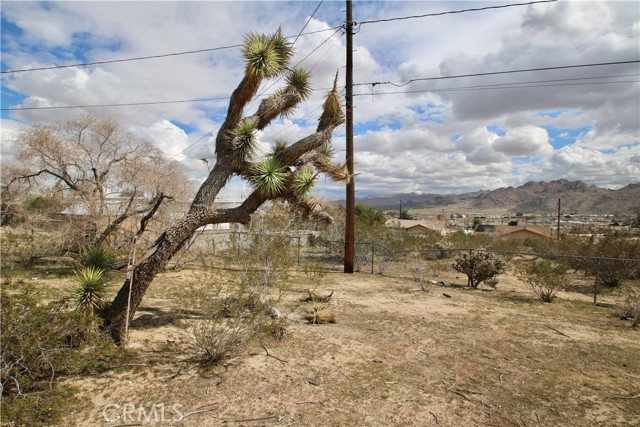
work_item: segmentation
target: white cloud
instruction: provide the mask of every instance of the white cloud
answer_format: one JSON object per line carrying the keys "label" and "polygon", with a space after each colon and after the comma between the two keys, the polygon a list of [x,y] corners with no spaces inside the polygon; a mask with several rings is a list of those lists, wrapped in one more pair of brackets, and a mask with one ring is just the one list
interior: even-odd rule
{"label": "white cloud", "polygon": [[[532,68],[638,59],[640,18],[637,3],[596,1],[568,1],[454,15],[359,25],[354,36],[355,83],[381,83],[356,86],[354,106],[358,196],[398,191],[449,192],[487,189],[534,180],[566,177],[609,186],[638,181],[640,133],[640,84],[626,81],[637,80],[638,64],[443,80],[416,81],[402,86],[409,79]],[[106,60],[237,45],[246,31],[272,32],[281,24],[286,35],[297,35],[317,4],[308,2],[160,2],[3,2],[2,53],[2,66],[13,69]],[[3,75],[3,109],[7,103],[36,107],[215,98],[228,96],[242,78],[243,65],[237,48],[141,61]],[[90,109],[94,114],[115,119],[156,143],[165,153],[181,155],[181,163],[195,180],[202,180],[207,168],[201,157],[213,162],[215,131],[224,118],[228,100],[217,101]],[[323,97],[338,71],[340,89],[344,88],[345,37],[331,30],[299,37],[293,63],[303,60],[301,66],[312,71],[313,96],[290,118],[279,120],[259,135],[265,148],[276,137],[294,141],[314,131]],[[354,18],[357,22],[467,8],[468,3],[395,1],[374,3],[354,2]],[[304,32],[325,31],[344,22],[343,3],[325,1]],[[14,122],[32,123],[68,118],[81,111],[71,110],[38,110],[4,113],[2,124]],[[444,89],[542,81],[545,86],[512,88],[501,87],[440,91]],[[343,198],[344,187],[320,180],[319,193]],[[344,126],[333,137],[337,161],[344,157]],[[243,193],[242,181],[234,180],[228,194]],[[3,137],[2,161],[9,161],[10,148]]]}
{"label": "white cloud", "polygon": [[523,127],[518,127],[509,129],[504,137],[497,140],[493,145],[494,149],[509,156],[523,156],[548,155],[553,153],[553,148],[549,142],[549,136],[546,129],[532,126],[527,126]]}
{"label": "white cloud", "polygon": [[0,137],[1,141],[0,148],[1,146],[0,155],[0,166],[13,163],[15,160],[14,144],[15,138],[23,127],[21,123],[12,120],[0,119]]}

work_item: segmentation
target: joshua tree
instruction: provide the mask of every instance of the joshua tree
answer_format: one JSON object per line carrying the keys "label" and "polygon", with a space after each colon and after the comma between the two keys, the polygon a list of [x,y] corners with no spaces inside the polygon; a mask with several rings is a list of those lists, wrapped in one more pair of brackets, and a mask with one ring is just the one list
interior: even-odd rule
{"label": "joshua tree", "polygon": [[[289,115],[310,93],[310,73],[301,69],[288,69],[287,65],[293,53],[293,49],[280,30],[271,35],[248,34],[245,38],[242,53],[246,63],[244,77],[231,96],[226,118],[219,130],[215,142],[216,162],[208,176],[199,189],[185,217],[164,231],[134,269],[135,279],[131,288],[129,318],[132,318],[146,291],[156,275],[201,225],[222,223],[248,223],[251,215],[267,200],[279,199],[287,201],[293,211],[322,222],[330,222],[331,218],[307,195],[321,172],[336,180],[348,181],[350,177],[345,166],[332,163],[330,142],[333,130],[345,121],[337,88],[337,75],[332,89],[326,96],[316,132],[290,144],[285,141],[276,141],[271,152],[258,159],[256,132],[265,128],[276,118]],[[127,279],[105,313],[105,322],[117,343],[122,340],[126,319],[130,285]],[[244,178],[252,185],[253,191],[239,207],[223,209],[213,207],[213,203],[221,190],[234,175]],[[251,102],[263,80],[285,75],[286,85],[262,101],[255,114],[243,117],[244,108]]]}

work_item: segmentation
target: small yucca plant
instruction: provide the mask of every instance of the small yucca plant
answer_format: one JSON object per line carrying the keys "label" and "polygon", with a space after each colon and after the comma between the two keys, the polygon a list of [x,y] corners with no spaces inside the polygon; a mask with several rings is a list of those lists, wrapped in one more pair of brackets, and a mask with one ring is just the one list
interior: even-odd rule
{"label": "small yucca plant", "polygon": [[107,270],[111,268],[115,265],[115,254],[106,248],[98,245],[85,246],[80,259],[81,264],[86,267],[91,267],[102,270]]}
{"label": "small yucca plant", "polygon": [[103,308],[103,299],[106,287],[106,278],[104,275],[104,270],[93,267],[83,267],[75,272],[76,280],[78,285],[73,293],[72,298],[75,304],[76,310],[83,311],[90,315],[92,315]]}

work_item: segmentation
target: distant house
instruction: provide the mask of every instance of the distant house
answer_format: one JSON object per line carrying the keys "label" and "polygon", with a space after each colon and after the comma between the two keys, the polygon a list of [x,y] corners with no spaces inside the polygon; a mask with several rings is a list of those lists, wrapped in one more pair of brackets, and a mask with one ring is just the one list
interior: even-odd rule
{"label": "distant house", "polygon": [[396,228],[400,228],[405,230],[411,234],[423,234],[434,233],[434,232],[443,236],[447,234],[446,221],[418,220],[390,219],[385,222],[385,227]]}
{"label": "distant house", "polygon": [[482,233],[493,234],[498,237],[513,240],[522,241],[536,239],[547,239],[553,237],[553,231],[550,227],[527,225],[493,225],[479,224],[476,229],[476,233]]}

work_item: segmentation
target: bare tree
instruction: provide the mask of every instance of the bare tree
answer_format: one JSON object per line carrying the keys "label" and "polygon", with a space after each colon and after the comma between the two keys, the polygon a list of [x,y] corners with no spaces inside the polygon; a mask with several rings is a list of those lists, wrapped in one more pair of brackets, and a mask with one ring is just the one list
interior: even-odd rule
{"label": "bare tree", "polygon": [[[133,284],[126,280],[105,314],[105,322],[117,342],[122,341],[127,315],[132,318],[146,291],[156,275],[201,225],[222,223],[249,223],[251,215],[267,200],[279,199],[287,201],[291,208],[302,215],[324,222],[331,222],[331,217],[321,211],[318,204],[308,197],[308,193],[315,183],[319,173],[325,173],[334,179],[347,181],[350,177],[345,166],[332,163],[330,144],[333,130],[345,121],[337,88],[337,76],[331,91],[327,94],[317,128],[315,132],[291,144],[284,141],[276,141],[271,152],[260,157],[257,151],[256,132],[265,128],[276,118],[290,115],[294,110],[310,93],[310,74],[303,69],[289,69],[287,65],[293,53],[292,45],[284,38],[281,29],[271,35],[247,34],[243,46],[243,56],[246,62],[244,77],[232,94],[226,117],[217,134],[215,145],[217,160],[210,173],[198,191],[185,217],[165,231],[135,267]],[[249,180],[254,190],[237,208],[213,208],[213,203],[221,190],[234,175]],[[284,75],[287,84],[262,101],[254,114],[243,117],[244,110],[256,95],[262,80]]]}
{"label": "bare tree", "polygon": [[51,188],[71,194],[77,212],[88,219],[87,228],[91,235],[90,242],[103,243],[129,218],[135,215],[146,215],[156,212],[163,201],[175,194],[184,194],[189,185],[187,179],[174,162],[167,160],[161,151],[148,142],[122,130],[115,121],[99,119],[90,115],[83,115],[73,119],[48,125],[36,125],[21,131],[16,140],[18,164],[7,182],[6,189],[34,182],[56,184]]}

